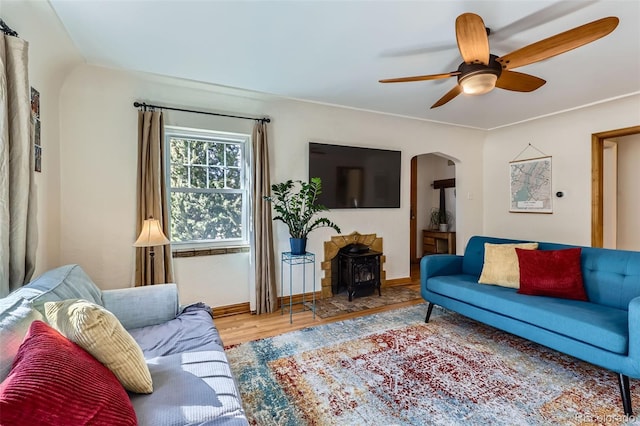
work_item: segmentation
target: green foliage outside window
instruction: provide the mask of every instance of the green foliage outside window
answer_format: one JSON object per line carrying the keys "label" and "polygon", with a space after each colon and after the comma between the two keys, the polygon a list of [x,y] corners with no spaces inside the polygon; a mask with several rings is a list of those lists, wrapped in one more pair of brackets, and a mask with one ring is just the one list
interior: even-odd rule
{"label": "green foliage outside window", "polygon": [[181,135],[168,134],[170,158],[170,186],[171,238],[173,242],[216,241],[245,240],[246,232],[243,222],[247,195],[244,181],[243,160],[243,143],[234,141],[202,139]]}

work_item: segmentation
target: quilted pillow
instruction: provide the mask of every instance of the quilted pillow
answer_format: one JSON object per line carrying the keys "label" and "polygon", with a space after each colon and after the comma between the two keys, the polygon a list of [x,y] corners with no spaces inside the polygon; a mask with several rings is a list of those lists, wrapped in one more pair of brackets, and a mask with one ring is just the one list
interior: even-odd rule
{"label": "quilted pillow", "polygon": [[547,296],[584,301],[588,300],[584,287],[580,261],[581,247],[559,250],[540,250],[532,251],[516,249],[520,268],[520,285],[519,294]]}
{"label": "quilted pillow", "polygon": [[137,419],[128,395],[113,373],[80,347],[67,339],[42,321],[37,320],[32,322],[28,332],[19,349],[8,377],[0,385],[0,424],[5,425],[35,425],[62,426],[88,424],[97,426],[130,425],[137,425]]}
{"label": "quilted pillow", "polygon": [[520,283],[520,275],[518,259],[515,249],[518,248],[525,250],[534,250],[538,248],[538,243],[499,244],[485,243],[484,263],[481,275],[478,282],[482,284],[490,284],[519,289]]}
{"label": "quilted pillow", "polygon": [[62,301],[44,303],[45,314],[49,324],[69,339],[87,351],[114,373],[125,389],[134,392],[147,394],[153,392],[152,379],[140,347],[112,313],[100,306],[84,300],[73,299]]}

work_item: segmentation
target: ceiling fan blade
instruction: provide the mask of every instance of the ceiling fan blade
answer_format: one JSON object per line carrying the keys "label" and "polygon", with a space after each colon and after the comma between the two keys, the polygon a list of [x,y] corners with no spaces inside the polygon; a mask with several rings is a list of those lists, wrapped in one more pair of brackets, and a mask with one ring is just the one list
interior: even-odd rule
{"label": "ceiling fan blade", "polygon": [[397,78],[385,79],[379,80],[380,83],[386,83],[407,82],[422,81],[429,80],[433,80],[447,78],[456,76],[461,73],[458,71],[453,71],[448,73],[428,75],[408,77]]}
{"label": "ceiling fan blade", "polygon": [[490,56],[489,45],[487,33],[484,23],[481,17],[472,13],[464,13],[456,18],[456,36],[458,47],[465,63],[480,63],[488,65]]}
{"label": "ceiling fan blade", "polygon": [[619,20],[617,17],[607,17],[575,28],[529,45],[501,57],[497,59],[504,69],[512,69],[540,61],[566,52],[592,42],[609,34],[617,27]]}
{"label": "ceiling fan blade", "polygon": [[546,83],[545,80],[531,75],[513,71],[503,70],[497,81],[495,86],[502,89],[521,92],[530,92],[536,90]]}
{"label": "ceiling fan blade", "polygon": [[441,106],[445,104],[453,99],[462,92],[462,87],[458,84],[457,83],[454,87],[435,103],[431,106],[431,109]]}

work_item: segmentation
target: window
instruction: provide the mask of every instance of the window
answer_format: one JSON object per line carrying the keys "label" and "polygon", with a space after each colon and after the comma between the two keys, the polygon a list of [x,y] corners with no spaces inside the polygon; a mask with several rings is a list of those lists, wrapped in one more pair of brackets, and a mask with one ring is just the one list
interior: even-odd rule
{"label": "window", "polygon": [[168,156],[168,178],[171,240],[173,244],[188,247],[197,247],[203,245],[214,247],[248,244],[248,171],[247,148],[249,140],[248,135],[188,129],[173,127],[165,127],[165,134]]}

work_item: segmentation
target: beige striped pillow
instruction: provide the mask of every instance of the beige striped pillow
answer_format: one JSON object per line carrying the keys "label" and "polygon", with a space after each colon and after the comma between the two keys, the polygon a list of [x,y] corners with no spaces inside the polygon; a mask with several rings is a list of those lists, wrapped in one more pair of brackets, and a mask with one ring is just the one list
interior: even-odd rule
{"label": "beige striped pillow", "polygon": [[48,302],[44,304],[46,317],[50,325],[73,342],[77,344],[112,371],[125,389],[133,392],[147,394],[153,391],[152,379],[141,349],[135,340],[124,328],[113,314],[104,308],[88,301],[77,299],[71,299],[57,302]]}
{"label": "beige striped pillow", "polygon": [[538,248],[538,242],[533,243],[499,244],[485,243],[484,263],[480,278],[478,282],[482,284],[489,284],[519,289],[520,284],[520,278],[519,263],[515,248],[534,250]]}

